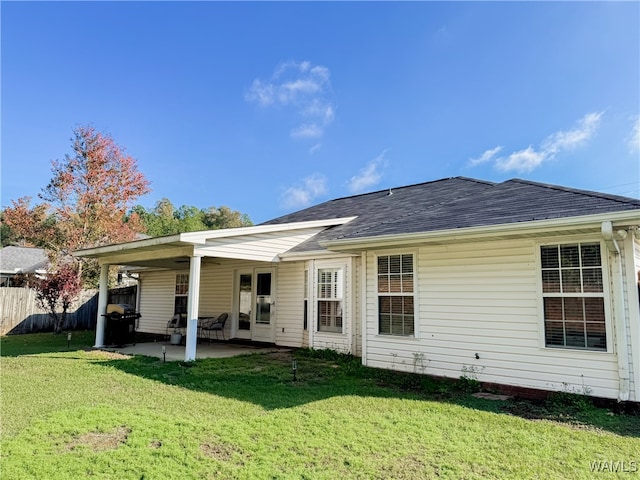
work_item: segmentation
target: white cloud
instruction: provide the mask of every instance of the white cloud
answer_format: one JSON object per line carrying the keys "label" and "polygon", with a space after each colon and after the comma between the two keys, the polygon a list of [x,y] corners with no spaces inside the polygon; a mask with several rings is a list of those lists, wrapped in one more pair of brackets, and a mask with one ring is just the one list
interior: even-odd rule
{"label": "white cloud", "polygon": [[[309,61],[297,62],[290,61],[281,64],[277,67],[269,80],[255,79],[245,94],[245,100],[250,103],[254,103],[262,107],[275,106],[287,107],[291,109],[296,117],[303,117],[305,121],[291,130],[291,137],[296,138],[315,138],[323,135],[325,129],[335,118],[335,109],[333,104],[330,80],[330,72],[328,68],[320,65],[312,65]],[[308,128],[313,125],[313,129]]]}
{"label": "white cloud", "polygon": [[322,136],[323,132],[321,127],[316,124],[302,124],[294,128],[291,132],[291,136],[294,138],[317,138]]}
{"label": "white cloud", "polygon": [[502,146],[498,146],[494,148],[487,150],[479,157],[474,159],[470,159],[469,164],[470,166],[474,166],[485,163],[493,159],[497,153],[501,151],[503,147]]}
{"label": "white cloud", "polygon": [[269,84],[265,84],[261,81],[259,79],[255,79],[252,84],[252,85],[248,91],[245,95],[245,99],[250,102],[255,102],[262,106],[267,106],[273,104],[275,100],[275,89],[273,85]]}
{"label": "white cloud", "polygon": [[302,208],[309,205],[318,197],[326,193],[326,180],[324,176],[319,174],[314,174],[303,179],[300,185],[294,186],[286,189],[281,198],[281,204],[285,209],[296,208]]}
{"label": "white cloud", "polygon": [[603,112],[592,112],[581,118],[573,129],[565,131],[558,131],[548,136],[537,149],[530,145],[528,148],[514,152],[506,156],[496,157],[503,147],[498,147],[485,151],[480,157],[469,160],[469,166],[475,166],[492,161],[495,168],[504,172],[514,171],[521,172],[530,172],[545,162],[552,159],[560,152],[573,150],[583,146],[594,136],[599,126]]}
{"label": "white cloud", "polygon": [[498,170],[507,172],[507,171],[530,172],[540,165],[546,158],[544,152],[536,152],[530,145],[527,149],[512,153],[507,157],[498,158],[495,163],[495,166]]}
{"label": "white cloud", "polygon": [[378,184],[382,177],[380,169],[386,166],[387,161],[384,157],[387,151],[385,150],[360,171],[358,175],[352,177],[347,183],[348,188],[351,193],[360,193],[372,186]]}
{"label": "white cloud", "polygon": [[635,154],[640,153],[640,115],[636,115],[638,116],[632,117],[632,122],[633,122],[631,131],[628,137],[628,141],[627,143],[630,153]]}
{"label": "white cloud", "polygon": [[590,113],[586,115],[579,121],[577,126],[573,129],[568,131],[559,131],[549,136],[543,143],[543,150],[550,156],[554,155],[558,152],[564,150],[572,150],[584,145],[594,134],[599,126],[602,112],[597,113]]}

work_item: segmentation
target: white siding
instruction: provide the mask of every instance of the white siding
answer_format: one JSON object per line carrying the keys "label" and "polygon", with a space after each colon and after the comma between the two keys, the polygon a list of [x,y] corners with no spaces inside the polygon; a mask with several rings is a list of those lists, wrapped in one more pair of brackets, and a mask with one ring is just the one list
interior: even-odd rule
{"label": "white siding", "polygon": [[[302,346],[303,332],[303,288],[304,262],[276,263],[276,311],[275,340],[277,345],[296,347]],[[251,262],[236,260],[222,260],[209,263],[204,259],[201,272],[199,316],[217,316],[224,312],[229,313],[229,319],[225,326],[225,338],[230,338],[233,324],[237,316],[237,312],[233,312],[234,278],[236,269],[249,270],[274,265],[270,263]],[[188,273],[188,269],[179,271],[141,272],[140,295],[140,309],[141,317],[138,330],[142,332],[161,334],[165,334],[167,321],[172,317],[174,308],[174,291],[176,273]]]}
{"label": "white siding", "polygon": [[410,338],[378,335],[377,328],[375,255],[370,253],[367,259],[367,365],[457,378],[464,375],[476,377],[480,381],[537,389],[584,392],[603,397],[618,398],[617,357],[610,353],[544,348],[540,341],[543,327],[538,298],[538,268],[536,262],[537,243],[531,240],[514,240],[420,247],[417,251],[418,317],[417,338]]}
{"label": "white siding", "polygon": [[354,275],[351,277],[354,283],[352,301],[353,301],[352,305],[354,314],[351,321],[355,332],[355,350],[354,355],[358,356],[362,356],[362,334],[361,303],[362,297],[361,274],[361,258],[360,257],[353,259],[354,271]]}
{"label": "white siding", "polygon": [[248,235],[217,239],[208,241],[206,246],[197,248],[197,252],[211,256],[227,258],[254,260],[269,262],[279,261],[278,255],[305,241],[323,229],[322,227],[295,231],[276,232]]}
{"label": "white siding", "polygon": [[304,278],[305,266],[304,262],[285,262],[278,266],[277,284],[278,298],[276,306],[277,326],[275,334],[276,336],[276,344],[285,346],[300,347],[303,345],[304,297]]}
{"label": "white siding", "polygon": [[[144,272],[140,273],[140,282],[139,311],[141,316],[139,323],[138,331],[157,334],[165,334],[167,322],[173,317],[174,310],[175,288],[175,281],[176,271],[159,271],[155,272]],[[178,272],[181,273],[188,273],[188,270]]]}
{"label": "white siding", "polygon": [[627,315],[628,338],[630,361],[630,400],[638,402],[640,398],[640,282],[640,240],[635,238],[632,231],[624,243],[624,259],[623,263],[625,274],[624,276],[627,280],[625,284],[626,288],[625,297],[627,304]]}

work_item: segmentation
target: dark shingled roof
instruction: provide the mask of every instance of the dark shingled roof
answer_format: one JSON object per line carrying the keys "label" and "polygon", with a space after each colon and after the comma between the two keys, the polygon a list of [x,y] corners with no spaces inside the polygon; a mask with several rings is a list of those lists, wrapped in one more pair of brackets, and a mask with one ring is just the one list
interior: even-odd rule
{"label": "dark shingled roof", "polygon": [[495,183],[461,177],[456,177],[333,200],[265,222],[264,225],[357,216],[358,218],[346,224],[327,229],[291,251],[308,251],[320,249],[319,241],[361,238],[505,224],[637,210],[640,222],[640,200],[636,199],[516,179]]}

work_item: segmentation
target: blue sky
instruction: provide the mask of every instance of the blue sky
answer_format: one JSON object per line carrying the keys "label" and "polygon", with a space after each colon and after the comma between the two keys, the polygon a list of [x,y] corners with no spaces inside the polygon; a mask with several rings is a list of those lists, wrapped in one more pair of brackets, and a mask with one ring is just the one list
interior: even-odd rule
{"label": "blue sky", "polygon": [[176,205],[227,206],[247,214],[257,223],[332,198],[462,175],[497,182],[514,177],[635,197],[640,196],[640,3],[376,2],[333,3],[113,2],[1,2],[2,119],[2,207],[22,196],[36,197],[51,177],[50,162],[70,152],[72,129],[89,124],[110,135],[133,156],[151,183],[152,192],[139,201],[148,208],[165,196]]}

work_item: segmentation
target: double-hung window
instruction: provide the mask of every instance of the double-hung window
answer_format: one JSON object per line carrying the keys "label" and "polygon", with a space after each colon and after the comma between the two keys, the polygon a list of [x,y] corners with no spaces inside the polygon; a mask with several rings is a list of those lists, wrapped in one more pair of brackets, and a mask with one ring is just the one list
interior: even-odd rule
{"label": "double-hung window", "polygon": [[318,331],[341,333],[343,332],[343,303],[344,277],[342,268],[319,268],[317,271],[317,305]]}
{"label": "double-hung window", "polygon": [[187,314],[187,304],[189,281],[189,274],[176,274],[175,292],[174,309],[174,314]]}
{"label": "double-hung window", "polygon": [[603,284],[603,270],[600,243],[578,243],[574,244],[544,245],[540,247],[542,290],[544,313],[545,345],[549,347],[559,347],[606,351],[607,345],[605,310],[605,300]]}
{"label": "double-hung window", "polygon": [[377,256],[377,282],[378,304],[379,333],[389,335],[413,336],[415,331],[414,284],[414,254],[397,254],[397,255]]}

